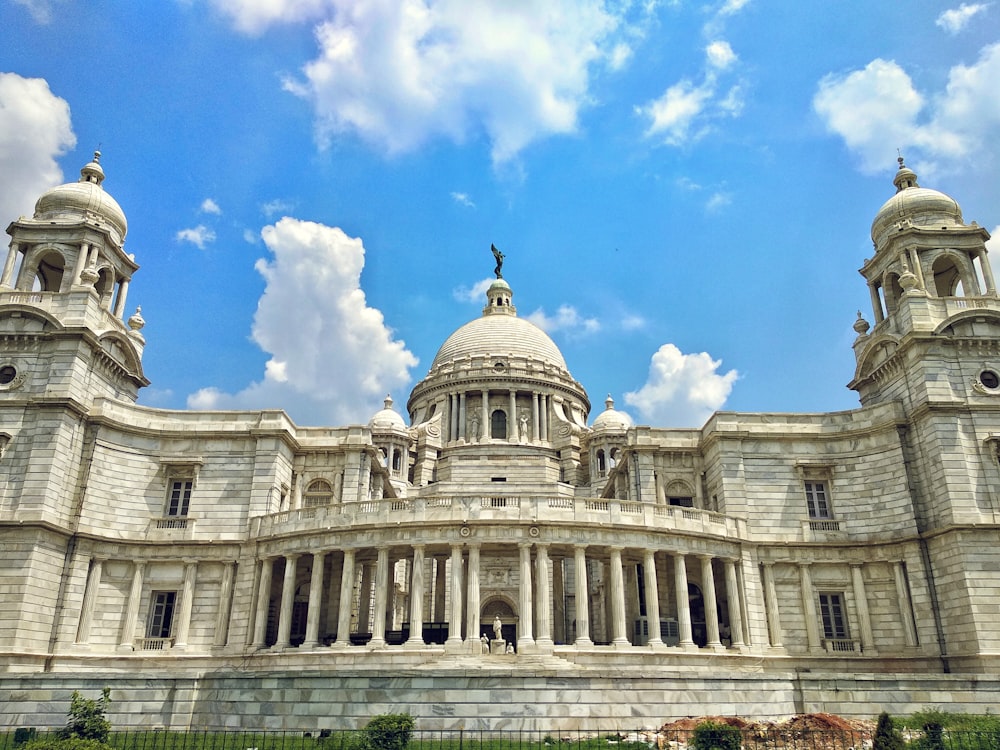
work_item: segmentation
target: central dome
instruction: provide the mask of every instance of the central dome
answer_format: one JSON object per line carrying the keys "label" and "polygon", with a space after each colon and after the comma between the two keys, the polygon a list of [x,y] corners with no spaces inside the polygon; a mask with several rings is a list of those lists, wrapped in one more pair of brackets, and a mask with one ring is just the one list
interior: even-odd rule
{"label": "central dome", "polygon": [[462,326],[448,337],[435,356],[431,369],[435,369],[449,362],[469,357],[512,356],[538,361],[566,370],[566,363],[559,349],[547,334],[531,322],[511,315],[491,315],[487,314]]}
{"label": "central dome", "polygon": [[35,205],[34,216],[36,220],[61,220],[78,221],[82,219],[103,223],[110,229],[116,243],[120,245],[124,240],[127,233],[127,220],[118,202],[102,188],[104,173],[99,161],[101,152],[95,152],[94,160],[83,167],[79,181],[54,187],[40,196]]}
{"label": "central dome", "polygon": [[936,190],[920,187],[915,173],[907,168],[900,157],[898,170],[894,180],[897,191],[880,209],[872,223],[871,236],[876,248],[880,248],[888,237],[897,229],[897,225],[907,222],[915,226],[934,228],[951,228],[964,226],[961,209],[954,199]]}

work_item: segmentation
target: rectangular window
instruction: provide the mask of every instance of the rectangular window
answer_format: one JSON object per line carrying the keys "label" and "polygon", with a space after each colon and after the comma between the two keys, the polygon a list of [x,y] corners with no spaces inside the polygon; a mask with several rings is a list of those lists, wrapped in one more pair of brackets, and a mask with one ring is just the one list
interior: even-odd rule
{"label": "rectangular window", "polygon": [[844,640],[850,638],[843,595],[839,593],[820,593],[819,596],[821,617],[825,639]]}
{"label": "rectangular window", "polygon": [[176,591],[153,591],[151,600],[150,613],[148,620],[147,631],[147,638],[167,638],[171,636],[172,622],[176,600]]}
{"label": "rectangular window", "polygon": [[684,507],[689,508],[693,508],[693,497],[668,497],[668,504],[672,506]]}
{"label": "rectangular window", "polygon": [[193,484],[193,480],[189,479],[174,479],[170,485],[170,491],[165,516],[183,517],[188,515],[191,495]]}
{"label": "rectangular window", "polygon": [[809,517],[812,519],[831,519],[832,517],[829,504],[826,483],[822,481],[805,481],[804,486],[807,503]]}

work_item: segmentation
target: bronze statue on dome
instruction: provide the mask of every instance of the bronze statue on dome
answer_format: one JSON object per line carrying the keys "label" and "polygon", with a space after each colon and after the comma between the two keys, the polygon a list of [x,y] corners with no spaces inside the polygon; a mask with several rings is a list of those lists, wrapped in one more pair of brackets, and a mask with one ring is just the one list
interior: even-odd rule
{"label": "bronze statue on dome", "polygon": [[505,257],[503,253],[491,243],[491,249],[497,263],[494,272],[497,279],[502,279],[502,267]]}

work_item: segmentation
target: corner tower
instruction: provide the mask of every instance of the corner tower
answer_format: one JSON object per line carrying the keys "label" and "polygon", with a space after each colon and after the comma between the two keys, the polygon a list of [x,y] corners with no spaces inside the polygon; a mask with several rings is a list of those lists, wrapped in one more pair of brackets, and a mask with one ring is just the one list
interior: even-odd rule
{"label": "corner tower", "polygon": [[989,392],[1000,396],[1000,301],[985,245],[990,233],[975,223],[965,224],[958,202],[941,192],[918,186],[917,175],[900,160],[894,183],[897,192],[879,210],[870,229],[875,253],[859,271],[868,283],[874,316],[873,328],[859,313],[854,329],[859,333],[855,342],[856,372],[849,386],[858,392],[863,406],[898,399],[910,410],[922,402],[966,400]]}
{"label": "corner tower", "polygon": [[0,280],[0,331],[4,338],[0,350],[0,399],[48,396],[68,398],[87,406],[99,396],[135,401],[140,388],[148,384],[140,363],[145,342],[140,332],[144,323],[138,311],[125,322],[123,317],[130,280],[138,267],[132,256],[123,251],[128,222],[118,203],[103,189],[104,173],[97,151],[93,160],[82,168],[79,181],[54,187],[38,198],[32,218],[21,217],[6,227],[11,240]]}

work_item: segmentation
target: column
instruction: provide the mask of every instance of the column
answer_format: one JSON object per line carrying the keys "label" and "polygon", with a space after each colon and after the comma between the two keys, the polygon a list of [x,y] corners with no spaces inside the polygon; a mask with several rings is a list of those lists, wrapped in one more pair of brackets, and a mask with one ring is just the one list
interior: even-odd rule
{"label": "column", "polygon": [[371,629],[372,601],[371,602],[372,584],[372,577],[373,567],[370,562],[360,561],[361,579],[359,590],[358,629],[358,633],[370,633]]}
{"label": "column", "polygon": [[281,598],[280,602],[277,639],[275,647],[279,649],[289,648],[290,644],[290,632],[295,589],[297,561],[300,555],[286,555]]}
{"label": "column", "polygon": [[444,556],[435,556],[435,578],[433,622],[438,623],[442,623],[446,621],[445,605],[446,597],[446,567],[445,563],[446,559]]}
{"label": "column", "polygon": [[552,600],[549,583],[549,570],[548,545],[538,544],[536,552],[537,586],[538,606],[537,616],[538,622],[538,635],[536,643],[547,648],[553,646],[552,631]]}
{"label": "column", "polygon": [[344,555],[339,602],[337,636],[334,646],[339,647],[345,647],[350,646],[350,628],[353,586],[355,574],[355,551],[351,549],[344,549]]}
{"label": "column", "polygon": [[326,552],[315,552],[312,557],[312,565],[305,637],[304,646],[309,647],[319,646],[319,629],[320,613],[322,609],[324,569]]}
{"label": "column", "polygon": [[449,400],[449,432],[446,441],[450,442],[458,439],[458,417],[459,413],[458,406],[458,396],[455,394],[450,394],[448,398]]}
{"label": "column", "polygon": [[819,621],[816,608],[816,600],[811,581],[810,563],[800,563],[799,568],[801,595],[806,628],[808,648],[810,652],[816,652],[821,650],[819,630]]}
{"label": "column", "polygon": [[234,589],[236,562],[230,561],[224,563],[220,588],[220,597],[215,626],[215,636],[213,646],[225,646],[228,642],[228,635]]}
{"label": "column", "polygon": [[424,545],[413,545],[413,559],[411,569],[410,598],[410,633],[406,645],[424,646],[423,633],[424,576]]}
{"label": "column", "polygon": [[516,392],[510,389],[509,394],[508,440],[508,442],[514,443],[518,442],[519,438],[518,420],[516,412]]}
{"label": "column", "polygon": [[612,645],[616,647],[626,647],[630,645],[626,636],[624,580],[621,555],[622,547],[611,547],[610,552],[611,614]]}
{"label": "column", "polygon": [[263,648],[265,640],[270,598],[270,593],[272,581],[274,558],[267,558],[261,561],[261,574],[259,583],[258,596],[254,624],[253,638],[251,646],[256,649]]}
{"label": "column", "polygon": [[862,651],[870,655],[875,655],[876,652],[863,577],[862,564],[850,564],[853,592],[855,601],[855,605],[859,620],[861,644]]}
{"label": "column", "polygon": [[533,631],[532,587],[531,564],[531,543],[519,543],[520,568],[519,587],[519,608],[518,635],[517,642],[519,651],[526,647],[534,646]]}
{"label": "column", "polygon": [[706,614],[707,647],[714,650],[722,650],[719,626],[717,602],[712,557],[703,554],[700,558],[701,566],[701,574]]}
{"label": "column", "polygon": [[884,320],[884,314],[880,298],[876,287],[873,283],[869,283],[868,285],[876,320],[874,325],[876,325]]}
{"label": "column", "polygon": [[671,555],[673,561],[675,584],[675,592],[680,641],[679,646],[689,648],[694,647],[691,618],[687,576],[684,555],[673,551]]}
{"label": "column", "polygon": [[655,562],[655,552],[647,548],[644,552],[644,560],[643,565],[644,579],[643,583],[645,592],[647,619],[649,631],[648,645],[655,648],[663,645],[661,636],[657,578]]}
{"label": "column", "polygon": [[902,625],[907,647],[914,647],[918,645],[917,634],[915,628],[912,606],[907,583],[904,563],[900,561],[893,561],[893,568],[897,600]]}
{"label": "column", "polygon": [[467,574],[466,640],[472,654],[481,654],[480,631],[480,549],[478,544],[472,544],[469,548]]}
{"label": "column", "polygon": [[463,602],[462,591],[462,549],[460,545],[454,543],[451,548],[451,611],[448,626],[448,634],[447,643],[457,645],[462,643],[461,627],[462,623],[462,606]]}
{"label": "column", "polygon": [[375,589],[371,630],[372,636],[368,647],[382,647],[386,645],[385,640],[386,611],[388,600],[388,592],[390,584],[389,577],[389,549],[384,546],[378,548],[377,555],[375,578]]}
{"label": "column", "polygon": [[186,646],[187,642],[193,606],[193,599],[197,566],[197,561],[185,561],[184,576],[174,646],[181,649]]}
{"label": "column", "polygon": [[146,563],[142,561],[136,561],[133,566],[133,574],[132,581],[123,622],[122,634],[119,646],[121,650],[133,650],[134,644],[135,631],[143,586],[144,571]]}
{"label": "column", "polygon": [[93,558],[91,562],[87,580],[84,599],[82,603],[80,619],[76,644],[86,644],[89,640],[94,611],[96,607],[98,592],[102,576],[104,558]]}
{"label": "column", "polygon": [[540,432],[541,440],[548,441],[549,437],[548,430],[548,406],[549,396],[544,394],[540,396]]}
{"label": "column", "polygon": [[532,431],[531,435],[532,441],[537,443],[539,439],[539,395],[537,392],[532,394]]}
{"label": "column", "polygon": [[491,424],[489,416],[489,390],[482,390],[481,393],[482,405],[481,403],[482,417],[481,438],[482,442],[486,442],[492,436]]}
{"label": "column", "polygon": [[742,611],[735,560],[727,559],[724,561],[726,581],[727,597],[730,621],[732,647],[739,649],[746,646],[743,638]]}
{"label": "column", "polygon": [[766,561],[763,565],[763,577],[766,611],[770,644],[774,648],[782,648],[782,631],[778,606],[778,602],[774,580],[773,569],[773,563]]}
{"label": "column", "polygon": [[126,279],[120,282],[117,298],[116,296],[113,313],[117,317],[121,319],[126,302],[129,285],[129,280]]}
{"label": "column", "polygon": [[466,392],[459,393],[459,433],[458,437],[467,439],[467,417]]}
{"label": "column", "polygon": [[565,603],[564,558],[558,557],[553,559],[552,571],[553,623],[553,633],[554,643],[566,644],[566,633],[565,624],[566,618]]}
{"label": "column", "polygon": [[594,646],[590,636],[589,609],[589,589],[587,577],[585,545],[575,546],[574,569],[576,616],[576,635],[575,646]]}
{"label": "column", "polygon": [[1,276],[0,277],[0,286],[7,287],[11,287],[12,275],[19,249],[19,244],[11,242]]}
{"label": "column", "polygon": [[997,292],[993,272],[985,250],[980,249],[977,254],[980,264],[985,282],[987,288],[986,293],[991,296]]}

